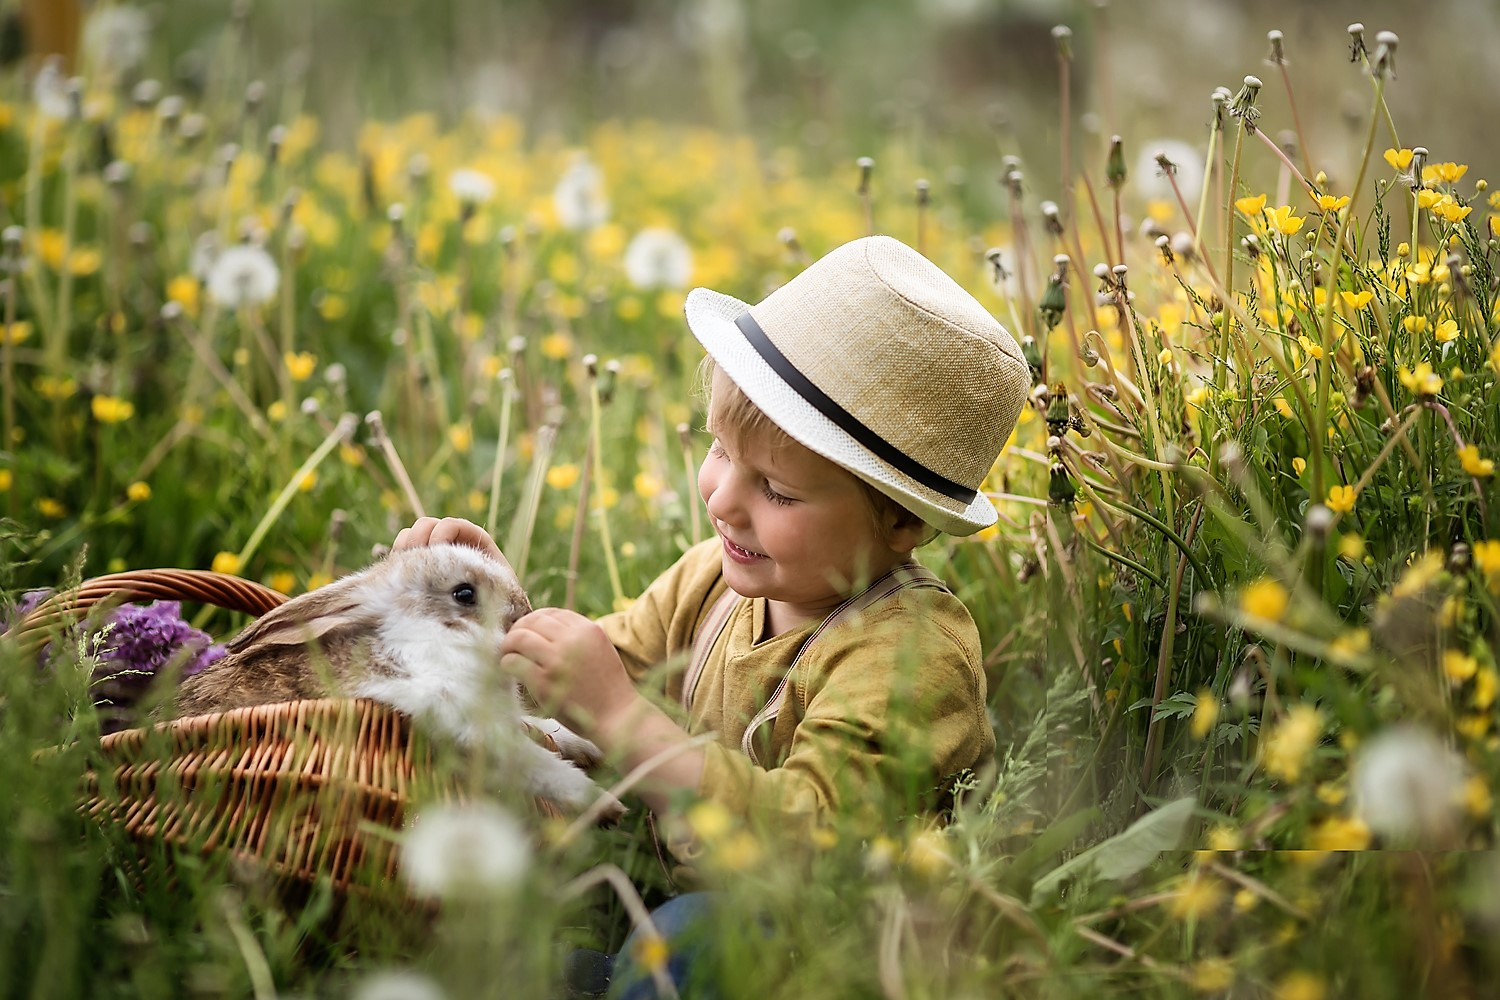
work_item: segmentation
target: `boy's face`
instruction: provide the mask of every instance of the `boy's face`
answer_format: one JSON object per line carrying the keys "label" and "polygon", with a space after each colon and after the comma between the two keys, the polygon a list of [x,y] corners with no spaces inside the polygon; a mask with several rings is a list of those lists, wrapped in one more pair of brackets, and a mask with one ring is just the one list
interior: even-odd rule
{"label": "boy's face", "polygon": [[744,597],[765,597],[769,600],[771,634],[778,634],[804,622],[822,618],[860,586],[905,560],[918,539],[916,531],[885,531],[878,525],[860,483],[853,475],[792,440],[772,446],[765,434],[750,434],[742,440],[716,440],[699,468],[698,487],[721,541],[724,575],[730,588]]}

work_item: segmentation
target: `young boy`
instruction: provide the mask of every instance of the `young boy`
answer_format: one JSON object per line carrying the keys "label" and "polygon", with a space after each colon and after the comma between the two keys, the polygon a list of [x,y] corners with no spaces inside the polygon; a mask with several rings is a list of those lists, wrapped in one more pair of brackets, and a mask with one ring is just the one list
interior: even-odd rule
{"label": "young boy", "polygon": [[[683,791],[724,806],[731,814],[787,832],[810,828],[837,810],[861,809],[891,793],[914,805],[993,753],[977,629],[963,604],[911,561],[912,551],[935,531],[966,535],[995,522],[996,512],[979,488],[1007,438],[1029,389],[1028,368],[1014,339],[980,304],[925,258],[892,238],[877,236],[846,243],[753,306],[700,287],[686,299],[686,320],[712,362],[708,428],[716,437],[699,471],[699,489],[717,536],[690,550],[629,608],[595,622],[570,611],[544,607],[519,620],[502,643],[502,661],[544,705],[628,770],[667,751],[640,792],[653,813],[664,814]],[[423,518],[399,534],[395,547],[459,541],[501,555],[487,533],[462,519]],[[693,654],[687,670],[669,680],[667,694],[686,707],[686,729],[641,694],[634,683],[652,667]],[[692,846],[682,841],[672,849],[689,860]],[[716,734],[710,742],[686,745],[701,733]]]}

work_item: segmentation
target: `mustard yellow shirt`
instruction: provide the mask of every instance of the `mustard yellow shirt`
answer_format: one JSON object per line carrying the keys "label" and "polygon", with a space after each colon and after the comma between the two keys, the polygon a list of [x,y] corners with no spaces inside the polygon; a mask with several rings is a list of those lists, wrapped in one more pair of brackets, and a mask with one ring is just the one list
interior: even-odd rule
{"label": "mustard yellow shirt", "polygon": [[[716,733],[718,739],[708,745],[699,796],[722,804],[734,814],[769,821],[782,830],[816,822],[830,810],[869,806],[882,791],[919,805],[950,776],[990,758],[996,745],[986,710],[986,688],[977,628],[962,602],[942,589],[908,588],[871,606],[862,616],[827,630],[810,646],[796,666],[785,705],[776,720],[763,724],[752,739],[761,768],[740,751],[745,727],[771,696],[816,622],[764,640],[766,600],[740,598],[707,662],[686,715],[689,734]],[[600,620],[632,676],[639,682],[661,664],[672,663],[665,677],[665,696],[680,703],[683,675],[699,625],[725,590],[719,540],[714,538],[694,546],[629,608]]]}

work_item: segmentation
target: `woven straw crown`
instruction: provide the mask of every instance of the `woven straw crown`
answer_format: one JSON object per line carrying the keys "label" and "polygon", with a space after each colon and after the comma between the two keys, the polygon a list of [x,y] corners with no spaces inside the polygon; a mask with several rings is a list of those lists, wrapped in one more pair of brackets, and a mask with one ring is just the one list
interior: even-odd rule
{"label": "woven straw crown", "polygon": [[978,491],[1012,429],[1029,387],[1028,368],[1013,337],[970,295],[931,262],[895,239],[876,235],[847,243],[826,255],[754,306],[702,287],[690,293],[685,307],[689,327],[727,376],[789,436],[875,486],[933,526],[953,534],[969,534],[996,521],[994,506]]}

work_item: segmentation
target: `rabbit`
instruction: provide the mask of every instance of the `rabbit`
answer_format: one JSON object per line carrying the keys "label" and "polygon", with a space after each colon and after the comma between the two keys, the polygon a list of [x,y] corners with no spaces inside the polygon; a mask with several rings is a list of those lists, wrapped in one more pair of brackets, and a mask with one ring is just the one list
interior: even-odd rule
{"label": "rabbit", "polygon": [[[225,657],[205,670],[183,678],[174,704],[179,718],[253,705],[331,696],[369,698],[426,721],[462,745],[490,751],[508,767],[520,767],[527,789],[577,814],[607,796],[604,818],[616,821],[626,809],[572,762],[591,767],[603,757],[597,746],[553,720],[524,716],[519,683],[498,673],[498,647],[509,626],[532,609],[510,566],[471,547],[447,544],[396,551],[371,566],[283,604],[256,620],[227,644]],[[521,731],[524,722],[552,736],[562,756],[534,743]]]}

